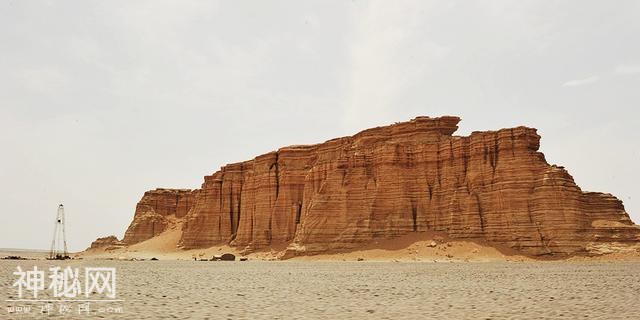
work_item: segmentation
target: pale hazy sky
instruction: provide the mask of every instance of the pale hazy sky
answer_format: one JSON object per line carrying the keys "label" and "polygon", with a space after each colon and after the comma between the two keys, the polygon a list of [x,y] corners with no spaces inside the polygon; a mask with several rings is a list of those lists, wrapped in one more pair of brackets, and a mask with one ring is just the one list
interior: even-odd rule
{"label": "pale hazy sky", "polygon": [[640,141],[640,1],[310,1],[0,1],[0,193],[2,201],[0,247],[49,248],[57,203],[66,204],[70,249],[84,250],[96,236],[122,236],[144,191],[158,187],[198,188],[204,177],[227,163],[245,160],[285,145],[319,142],[378,125],[408,120],[418,115],[458,115],[463,118],[458,134],[522,125],[537,127],[542,137],[541,148],[550,163],[566,166],[583,190],[609,192],[622,199],[635,222],[640,222]]}

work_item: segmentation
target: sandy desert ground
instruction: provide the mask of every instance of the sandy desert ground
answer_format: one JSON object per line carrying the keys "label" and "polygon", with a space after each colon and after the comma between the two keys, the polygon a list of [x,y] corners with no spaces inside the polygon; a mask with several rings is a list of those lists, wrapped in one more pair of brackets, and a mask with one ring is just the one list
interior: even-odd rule
{"label": "sandy desert ground", "polygon": [[[375,319],[640,319],[640,264],[628,262],[609,263],[597,262],[518,262],[452,263],[341,261],[250,261],[244,262],[71,260],[73,261],[0,261],[1,286],[5,288],[2,301],[17,298],[16,288],[11,286],[16,268],[31,269],[34,264],[43,270],[51,266],[94,267],[114,267],[117,271],[117,299],[125,301],[109,302],[91,302],[92,317],[110,319],[334,319],[342,318]],[[4,302],[1,319],[46,318],[39,314],[42,302]],[[60,315],[52,313],[51,318],[68,319],[86,319],[87,315],[78,315],[76,302],[66,302],[75,308],[71,314]],[[30,315],[8,314],[9,306],[32,306]],[[108,307],[122,312],[106,312]],[[48,297],[46,290],[39,297]]]}
{"label": "sandy desert ground", "polygon": [[[40,312],[44,302],[8,301],[18,299],[14,273],[17,266],[29,271],[34,265],[45,271],[54,266],[78,268],[95,267],[114,267],[117,271],[117,301],[91,301],[91,317],[111,319],[332,319],[340,318],[374,319],[640,319],[640,250],[610,245],[597,249],[607,254],[595,257],[575,257],[560,261],[551,261],[522,256],[506,248],[496,248],[477,241],[454,241],[441,234],[423,233],[373,242],[357,250],[309,256],[301,256],[280,260],[284,246],[257,252],[239,252],[236,248],[224,246],[193,250],[176,249],[181,233],[177,225],[160,236],[125,248],[94,249],[72,255],[77,259],[65,261],[45,261],[42,252],[0,252],[3,257],[10,254],[31,257],[36,260],[0,260],[0,272],[5,295],[1,319],[44,318]],[[64,319],[87,319],[87,315],[78,313],[79,301],[64,302],[73,307],[72,314],[57,315],[58,302],[54,300],[50,317]],[[247,257],[249,261],[222,262],[200,261],[227,252]],[[19,306],[30,307],[30,314],[9,313]],[[38,299],[49,299],[51,293],[44,289]]]}

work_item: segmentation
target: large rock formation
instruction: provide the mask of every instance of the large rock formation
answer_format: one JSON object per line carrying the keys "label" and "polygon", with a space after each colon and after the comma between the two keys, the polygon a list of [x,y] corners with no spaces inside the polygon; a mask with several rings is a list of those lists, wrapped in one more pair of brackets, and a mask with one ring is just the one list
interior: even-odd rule
{"label": "large rock formation", "polygon": [[196,192],[188,189],[159,189],[147,191],[137,205],[135,210],[134,219],[126,231],[123,242],[129,245],[149,239],[165,231],[172,218],[177,219],[184,217],[192,208],[194,201]]}
{"label": "large rock formation", "polygon": [[285,147],[244,162],[226,165],[210,176],[206,176],[200,190],[159,190],[147,192],[138,205],[133,221],[123,241],[129,244],[150,238],[164,230],[167,216],[184,217],[182,248],[199,248],[222,244],[229,244],[249,249],[258,249],[277,244],[287,244],[290,251],[311,253],[352,248],[377,237],[394,237],[412,232],[433,231],[447,232],[451,238],[476,238],[507,246],[533,255],[584,253],[593,242],[640,242],[640,228],[632,223],[620,200],[608,194],[583,192],[564,168],[547,164],[543,154],[538,151],[540,138],[535,129],[524,127],[473,133],[469,136],[453,136],[459,121],[458,117],[445,116],[439,118],[419,117],[410,121],[366,130],[353,136],[334,139],[321,144]]}

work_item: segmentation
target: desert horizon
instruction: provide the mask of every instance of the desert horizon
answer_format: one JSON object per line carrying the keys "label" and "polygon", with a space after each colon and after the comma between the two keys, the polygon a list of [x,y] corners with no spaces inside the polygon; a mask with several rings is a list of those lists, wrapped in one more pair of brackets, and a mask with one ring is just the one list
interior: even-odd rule
{"label": "desert horizon", "polygon": [[640,23],[639,1],[577,1],[311,0],[231,1],[227,0],[33,1],[0,0],[0,193],[2,200],[0,231],[0,319],[496,319],[640,319],[640,108]]}

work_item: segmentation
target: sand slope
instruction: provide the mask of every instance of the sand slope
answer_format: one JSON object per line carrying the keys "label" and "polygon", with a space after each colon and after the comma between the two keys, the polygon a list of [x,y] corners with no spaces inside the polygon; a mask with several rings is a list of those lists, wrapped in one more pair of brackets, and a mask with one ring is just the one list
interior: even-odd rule
{"label": "sand slope", "polygon": [[[339,251],[310,255],[291,255],[292,251],[287,251],[286,244],[276,245],[259,251],[245,252],[237,248],[224,245],[201,249],[182,250],[178,247],[182,232],[182,221],[175,221],[161,235],[127,247],[90,249],[75,255],[85,259],[117,259],[121,260],[157,258],[163,260],[177,260],[210,259],[215,255],[219,255],[223,253],[234,253],[237,257],[244,256],[252,260],[280,260],[325,261],[355,261],[359,260],[376,261],[471,262],[510,261],[529,261],[542,259],[524,256],[509,248],[497,246],[480,240],[453,240],[448,238],[445,233],[425,232],[414,233],[396,238],[375,240],[357,250]],[[640,247],[632,247],[614,244],[598,244],[592,251],[601,255],[593,257],[573,257],[568,260],[580,261],[593,259],[598,260],[635,260],[640,261]]]}

